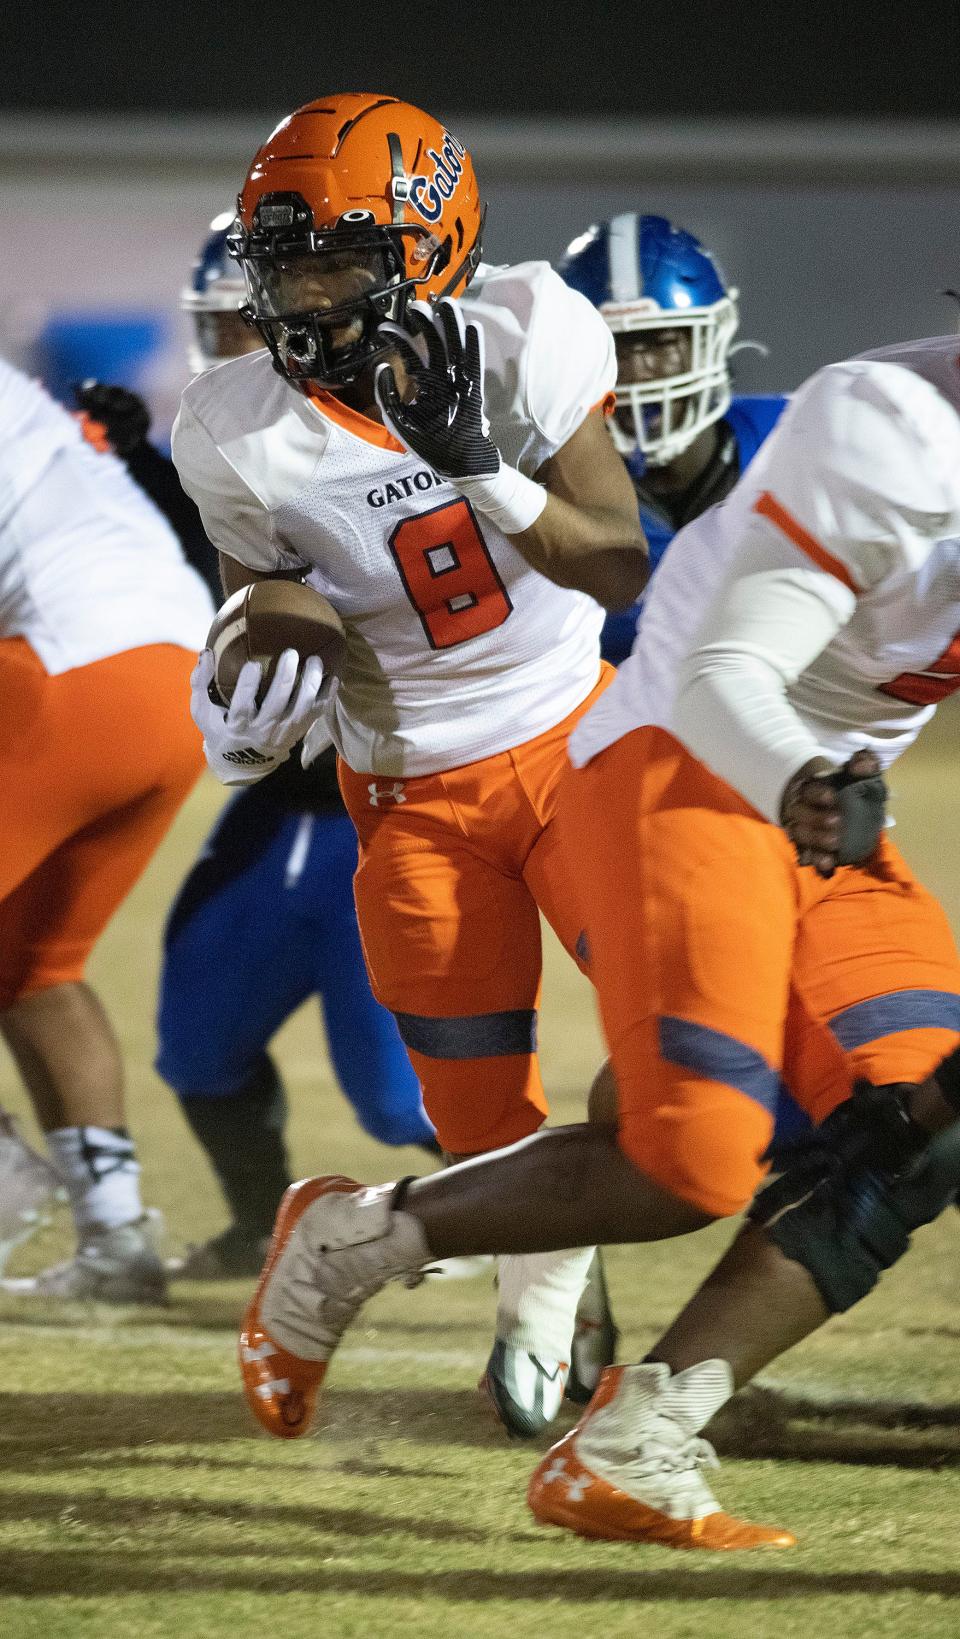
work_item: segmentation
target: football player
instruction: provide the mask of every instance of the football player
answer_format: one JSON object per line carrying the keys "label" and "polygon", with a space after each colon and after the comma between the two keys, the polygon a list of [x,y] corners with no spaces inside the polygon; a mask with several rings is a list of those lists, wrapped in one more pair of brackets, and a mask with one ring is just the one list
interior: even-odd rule
{"label": "football player", "polygon": [[960,377],[955,336],[898,346],[820,371],[801,389],[731,495],[681,532],[651,583],[634,651],[570,737],[572,767],[560,795],[560,837],[585,886],[586,938],[612,1062],[618,1125],[559,1128],[436,1177],[366,1190],[343,1179],[304,1181],[285,1198],[259,1292],[248,1312],[240,1356],[251,1407],[276,1434],[305,1427],[330,1354],[362,1299],[430,1256],[657,1239],[688,1232],[749,1205],[767,1169],[781,1075],[817,1129],[776,1158],[778,1179],[753,1202],[750,1223],[708,1283],[643,1364],[606,1369],[585,1418],[536,1468],[528,1495],[535,1517],[589,1536],[715,1549],[790,1546],[790,1532],[729,1517],[701,1472],[713,1457],[700,1432],[738,1385],[829,1316],[852,1307],[906,1250],[912,1230],[953,1202],[960,1177],[960,960],[944,913],[903,862],[886,829],[883,770],[911,744],[940,701],[960,687]]}
{"label": "football player", "polygon": [[[608,427],[635,486],[652,567],[656,567],[677,530],[727,495],[779,417],[787,401],[782,395],[734,395],[728,359],[738,324],[737,290],[728,285],[712,253],[692,234],[658,215],[630,212],[591,227],[572,242],[557,267],[564,280],[593,303],[613,333],[617,357],[616,409]],[[608,614],[601,639],[604,657],[618,665],[632,648],[639,608]]]}
{"label": "football player", "polygon": [[[280,1198],[292,1180],[284,1140],[287,1095],[267,1044],[285,1019],[311,995],[319,998],[335,1073],[363,1128],[381,1142],[437,1148],[416,1078],[392,1016],[373,999],[363,959],[351,889],[356,859],[355,833],[339,795],[332,749],[304,769],[295,757],[260,784],[235,792],[180,890],[167,919],[158,1009],[158,1071],[177,1092],[184,1115],[207,1155],[231,1211],[227,1228],[168,1263],[168,1271],[183,1279],[224,1280],[259,1272]],[[148,441],[149,416],[141,400],[121,389],[88,385],[78,400],[175,527],[188,557],[212,579],[215,595],[222,598],[217,561],[193,502],[184,494],[172,463]],[[187,358],[196,373],[262,348],[260,334],[239,315],[245,294],[244,277],[225,249],[233,212],[212,220],[180,300],[193,329]]]}
{"label": "football player", "polygon": [[[608,680],[597,646],[603,609],[634,602],[649,571],[633,490],[604,426],[616,374],[612,337],[592,307],[540,261],[501,269],[481,265],[482,205],[469,154],[434,118],[388,96],[325,97],[285,119],[257,155],[242,191],[233,249],[248,281],[248,311],[268,350],[201,376],[186,391],[173,436],[174,461],[220,552],[228,591],[280,570],[305,576],[337,607],[349,635],[348,661],[329,715],[344,797],[361,842],[354,892],[373,992],[395,1015],[443,1148],[452,1156],[474,1155],[535,1132],[547,1112],[536,1056],[541,909],[573,955],[583,923],[556,845],[552,820],[569,729]],[[506,1260],[500,1270],[497,1338],[486,1377],[500,1414],[515,1433],[533,1433],[556,1413],[567,1377],[574,1312],[590,1255],[579,1251],[526,1261]],[[291,731],[210,706],[210,656],[198,668],[193,699],[211,767],[229,782],[256,778],[288,759]]]}
{"label": "football player", "polygon": [[73,417],[17,370],[0,362],[0,472],[5,500],[0,527],[0,701],[6,769],[0,831],[0,1031],[22,1075],[56,1169],[67,1188],[79,1238],[76,1256],[29,1279],[3,1281],[4,1289],[32,1296],[154,1302],[164,1296],[164,1272],[139,1192],[139,1167],[125,1122],[123,1065],[112,1028],[84,975],[90,949],[152,855],[203,766],[199,746],[182,709],[188,678],[212,616],[212,601],[165,521],[112,455],[95,451]]}

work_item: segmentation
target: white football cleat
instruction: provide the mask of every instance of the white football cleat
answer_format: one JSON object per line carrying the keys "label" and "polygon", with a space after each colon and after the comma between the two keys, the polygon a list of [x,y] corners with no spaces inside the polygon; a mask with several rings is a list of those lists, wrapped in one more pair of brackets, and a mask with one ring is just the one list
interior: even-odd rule
{"label": "white football cleat", "polygon": [[497,1340],[478,1386],[489,1399],[497,1416],[510,1435],[517,1438],[532,1438],[554,1421],[563,1403],[569,1369],[567,1361],[542,1360],[534,1354]]}
{"label": "white football cleat", "polygon": [[57,1201],[67,1199],[63,1180],[55,1168],[20,1137],[13,1118],[0,1111],[0,1272],[4,1268],[13,1250],[49,1221]]}
{"label": "white football cleat", "polygon": [[162,1222],[159,1213],[151,1210],[134,1222],[114,1227],[93,1226],[80,1235],[77,1251],[73,1257],[34,1276],[0,1281],[0,1290],[17,1296],[62,1301],[90,1300],[124,1304],[164,1304],[166,1300],[166,1272],[155,1241]]}
{"label": "white football cleat", "polygon": [[593,1247],[547,1253],[501,1256],[498,1267],[498,1301],[495,1344],[479,1387],[488,1397],[508,1433],[519,1438],[532,1438],[552,1422],[560,1409],[567,1385],[576,1312],[594,1253]]}
{"label": "white football cleat", "polygon": [[417,1286],[430,1257],[421,1224],[411,1213],[392,1210],[395,1184],[369,1189],[341,1175],[303,1180],[290,1186],[281,1200],[266,1263],[256,1291],[240,1323],[239,1362],[247,1402],[259,1423],[278,1438],[296,1438],[308,1432],[330,1356],[364,1301],[394,1278]]}
{"label": "white football cleat", "polygon": [[658,1543],[665,1546],[727,1550],[793,1546],[796,1539],[787,1531],[742,1520],[724,1513],[704,1478],[704,1468],[718,1466],[712,1447],[697,1435],[732,1392],[732,1374],[727,1362],[713,1358],[672,1376],[666,1364],[654,1363],[608,1368],[603,1374],[596,1394],[581,1420],[537,1465],[528,1488],[528,1504],[538,1522],[566,1527],[581,1536],[610,1540]]}

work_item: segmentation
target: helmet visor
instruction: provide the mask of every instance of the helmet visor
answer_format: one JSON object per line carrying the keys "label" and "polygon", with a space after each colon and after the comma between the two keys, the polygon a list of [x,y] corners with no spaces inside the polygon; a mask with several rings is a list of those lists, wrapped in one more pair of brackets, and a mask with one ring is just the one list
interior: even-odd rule
{"label": "helmet visor", "polygon": [[376,230],[362,234],[312,233],[297,245],[262,247],[250,241],[238,250],[249,292],[248,312],[273,351],[278,367],[291,379],[309,378],[332,384],[352,379],[361,367],[385,349],[376,332],[383,318],[399,316],[400,294],[406,287],[402,247],[389,231]]}
{"label": "helmet visor", "polygon": [[333,324],[365,302],[373,293],[389,288],[397,270],[389,268],[387,251],[379,247],[331,248],[325,250],[248,264],[254,272],[261,316],[277,318],[311,313],[323,324]]}

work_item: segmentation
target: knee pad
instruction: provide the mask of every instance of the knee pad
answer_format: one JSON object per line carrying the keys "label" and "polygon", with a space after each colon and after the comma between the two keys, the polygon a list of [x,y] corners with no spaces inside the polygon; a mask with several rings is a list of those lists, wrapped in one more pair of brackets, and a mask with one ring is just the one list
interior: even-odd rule
{"label": "knee pad", "polygon": [[874,1288],[882,1271],[894,1265],[908,1248],[912,1231],[943,1212],[960,1187],[960,1122],[933,1140],[910,1119],[906,1102],[911,1086],[897,1084],[878,1088],[861,1081],[852,1094],[818,1129],[773,1156],[781,1175],[756,1198],[749,1215],[788,1258],[805,1266],[830,1312],[845,1312]]}

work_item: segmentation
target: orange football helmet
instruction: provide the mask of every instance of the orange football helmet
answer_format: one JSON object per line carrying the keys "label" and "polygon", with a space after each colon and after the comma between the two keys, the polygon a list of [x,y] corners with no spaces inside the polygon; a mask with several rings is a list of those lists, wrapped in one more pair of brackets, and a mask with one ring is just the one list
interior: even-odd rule
{"label": "orange football helmet", "polygon": [[282,121],[256,155],[238,199],[238,219],[227,246],[244,270],[248,295],[244,316],[260,330],[279,372],[293,382],[311,381],[335,389],[351,381],[390,345],[378,336],[378,326],[386,317],[401,323],[410,295],[432,302],[462,292],[480,263],[483,212],[470,154],[437,120],[411,105],[388,96],[348,92],[309,102]]}

